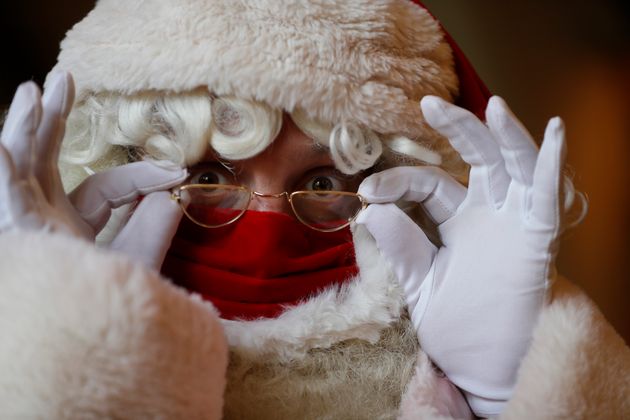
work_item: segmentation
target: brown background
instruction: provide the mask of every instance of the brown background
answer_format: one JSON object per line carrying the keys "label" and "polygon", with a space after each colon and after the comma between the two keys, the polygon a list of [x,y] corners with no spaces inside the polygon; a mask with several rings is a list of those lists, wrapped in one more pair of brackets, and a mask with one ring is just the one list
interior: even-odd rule
{"label": "brown background", "polygon": [[[630,343],[630,225],[630,85],[630,2],[623,0],[586,1],[498,0],[426,0],[425,2],[459,43],[492,91],[504,97],[537,139],[541,139],[547,119],[558,114],[564,118],[568,129],[569,162],[575,173],[575,185],[588,196],[591,207],[584,223],[566,234],[559,260],[560,271],[586,290],[625,339]],[[94,2],[86,0],[51,1],[20,0],[0,3],[0,24],[4,46],[0,71],[0,106],[6,107],[17,84],[24,80],[33,79],[41,83],[47,70],[54,64],[58,44],[66,30],[90,10]]]}

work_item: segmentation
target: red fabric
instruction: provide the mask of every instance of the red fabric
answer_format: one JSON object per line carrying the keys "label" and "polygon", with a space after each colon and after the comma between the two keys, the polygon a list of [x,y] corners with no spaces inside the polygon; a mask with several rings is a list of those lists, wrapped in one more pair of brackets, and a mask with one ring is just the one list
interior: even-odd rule
{"label": "red fabric", "polygon": [[349,227],[337,232],[325,233],[312,230],[286,214],[266,212],[247,211],[237,222],[221,228],[211,229],[202,228],[185,218],[181,223],[162,268],[162,272],[176,283],[214,303],[224,319],[251,319],[263,317],[275,317],[288,305],[293,305],[329,286],[342,283],[358,273]]}
{"label": "red fabric", "polygon": [[[457,105],[469,110],[479,117],[480,119],[485,120],[485,110],[489,99],[492,95],[471,64],[465,55],[444,27],[440,24],[446,39],[452,50],[455,64],[456,71],[459,81],[459,94],[455,102]],[[421,7],[430,12],[419,0],[411,0]]]}

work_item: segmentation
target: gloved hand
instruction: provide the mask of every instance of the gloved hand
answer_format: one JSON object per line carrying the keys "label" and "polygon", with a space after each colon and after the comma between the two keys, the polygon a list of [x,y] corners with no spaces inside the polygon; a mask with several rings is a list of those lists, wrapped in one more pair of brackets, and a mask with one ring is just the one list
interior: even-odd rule
{"label": "gloved hand", "polygon": [[[391,265],[404,291],[413,323],[417,329],[421,347],[453,383],[463,390],[474,412],[481,416],[497,415],[511,395],[520,362],[527,350],[537,318],[545,302],[547,289],[556,275],[554,265],[561,222],[561,172],[564,156],[564,129],[560,118],[553,118],[548,125],[540,152],[530,136],[499,97],[491,98],[486,112],[487,126],[469,112],[435,97],[425,97],[420,104],[426,121],[449,140],[465,161],[471,165],[468,190],[458,184],[444,172],[434,168],[399,167],[370,176],[360,185],[359,192],[372,204],[358,216],[356,222],[365,225],[374,237],[379,249]],[[400,199],[421,202],[438,225],[442,246],[436,248],[412,220],[392,203]]]}
{"label": "gloved hand", "polygon": [[73,102],[74,88],[71,76],[66,73],[55,74],[42,98],[37,86],[31,82],[22,84],[17,90],[2,131],[0,145],[0,232],[17,229],[65,233],[92,241],[108,220],[112,209],[137,200],[141,196],[145,196],[125,226],[110,245],[158,270],[183,213],[165,190],[181,183],[187,176],[186,170],[164,163],[138,162],[122,166],[91,176],[68,196],[64,192],[57,164],[66,121]]}

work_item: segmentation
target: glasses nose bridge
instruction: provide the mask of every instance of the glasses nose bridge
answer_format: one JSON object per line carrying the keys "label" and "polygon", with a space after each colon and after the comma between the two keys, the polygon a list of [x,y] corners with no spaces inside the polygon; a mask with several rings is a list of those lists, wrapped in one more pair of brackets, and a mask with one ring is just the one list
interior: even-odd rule
{"label": "glasses nose bridge", "polygon": [[257,197],[264,198],[282,198],[283,196],[289,199],[289,195],[286,191],[279,193],[271,194],[267,193],[263,193],[256,191],[252,191],[252,195]]}
{"label": "glasses nose bridge", "polygon": [[[250,201],[248,202],[248,208],[261,211],[272,211],[295,215],[295,210],[292,205],[290,193],[286,191],[278,193],[264,193],[252,190],[250,190]],[[266,200],[259,201],[260,205],[252,204],[256,202],[255,198],[272,199],[281,199],[283,203],[273,200],[274,204],[270,203],[266,204],[261,204]],[[282,200],[286,199],[286,201]]]}

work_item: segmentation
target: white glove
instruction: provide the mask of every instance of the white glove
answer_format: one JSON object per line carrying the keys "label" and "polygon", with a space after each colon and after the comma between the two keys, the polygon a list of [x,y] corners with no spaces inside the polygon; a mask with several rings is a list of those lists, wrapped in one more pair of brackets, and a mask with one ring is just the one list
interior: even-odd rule
{"label": "white glove", "polygon": [[31,82],[24,83],[17,90],[1,134],[0,151],[0,232],[19,229],[64,233],[92,241],[108,220],[112,209],[137,200],[141,196],[145,196],[131,218],[112,243],[111,247],[142,261],[151,267],[159,269],[182,215],[180,208],[165,190],[181,183],[187,176],[186,170],[164,163],[139,162],[122,166],[91,176],[68,196],[64,192],[57,164],[66,121],[73,102],[74,88],[71,76],[67,73],[55,74],[42,99],[37,85]]}
{"label": "white glove", "polygon": [[420,105],[428,123],[446,137],[471,167],[468,190],[436,168],[399,167],[370,176],[360,186],[359,193],[372,203],[392,203],[400,199],[421,202],[437,223],[443,246],[436,248],[412,220],[393,204],[372,204],[358,216],[357,223],[364,224],[374,237],[381,252],[390,263],[404,291],[413,322],[423,349],[429,356],[465,394],[474,412],[482,417],[498,414],[511,395],[520,362],[527,350],[537,318],[545,302],[547,289],[555,276],[554,264],[561,221],[561,172],[564,156],[564,128],[560,118],[553,118],[548,125],[540,152],[530,136],[499,97],[491,98],[486,112],[487,126],[469,112],[435,97],[425,97]]}

